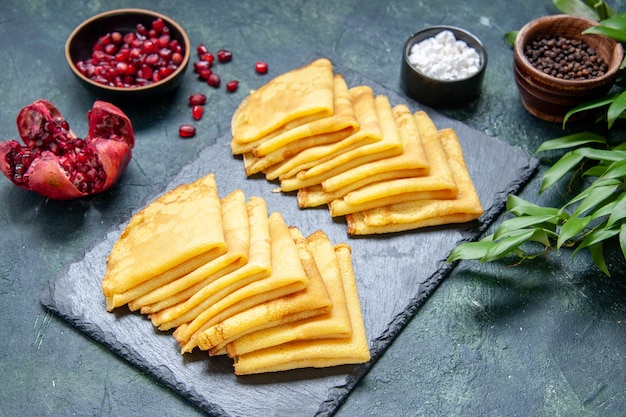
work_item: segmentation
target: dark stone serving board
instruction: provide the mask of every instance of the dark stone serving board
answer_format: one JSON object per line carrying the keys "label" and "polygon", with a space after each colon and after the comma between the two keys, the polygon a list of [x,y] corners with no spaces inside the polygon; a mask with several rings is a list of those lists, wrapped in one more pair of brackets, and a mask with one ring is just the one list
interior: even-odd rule
{"label": "dark stone serving board", "polygon": [[[395,234],[354,238],[347,235],[344,219],[332,219],[326,208],[300,210],[295,195],[272,192],[278,186],[260,177],[246,178],[241,159],[230,154],[230,133],[224,133],[214,144],[207,147],[167,185],[166,189],[192,181],[211,172],[215,173],[221,197],[239,188],[249,196],[263,196],[270,211],[280,211],[289,225],[298,226],[305,236],[321,228],[334,243],[347,242],[352,246],[353,261],[372,358],[368,364],[320,369],[307,369],[240,377],[234,375],[231,360],[225,357],[211,358],[203,352],[181,355],[177,344],[170,334],[155,330],[147,318],[123,309],[113,314],[106,311],[100,285],[106,266],[106,258],[126,223],[118,225],[97,245],[85,253],[84,259],[70,265],[49,283],[42,296],[44,306],[206,412],[216,416],[327,416],[333,414],[355,385],[399,333],[408,321],[454,267],[445,261],[451,250],[461,242],[477,239],[503,210],[507,195],[518,192],[534,174],[538,161],[520,150],[429,109],[425,109],[439,128],[454,127],[462,145],[467,165],[485,211],[479,220],[467,224],[436,227]],[[386,94],[392,105],[405,103],[414,111],[422,107],[410,99],[381,86],[359,73],[344,69],[339,71],[343,74],[349,86],[368,85],[378,94]]]}

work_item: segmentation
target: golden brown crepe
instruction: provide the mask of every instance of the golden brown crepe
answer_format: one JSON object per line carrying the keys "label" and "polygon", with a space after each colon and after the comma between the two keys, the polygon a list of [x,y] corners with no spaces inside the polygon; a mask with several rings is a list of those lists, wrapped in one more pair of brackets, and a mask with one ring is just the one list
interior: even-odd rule
{"label": "golden brown crepe", "polygon": [[371,359],[366,335],[352,262],[350,248],[347,244],[337,244],[335,249],[345,287],[346,300],[350,317],[352,332],[350,337],[342,338],[301,340],[286,343],[276,346],[254,351],[235,357],[234,364],[236,375],[243,375],[288,370],[309,367],[319,368],[340,365],[365,363]]}
{"label": "golden brown crepe", "polygon": [[342,198],[331,201],[329,205],[331,216],[339,216],[406,201],[412,201],[420,199],[450,199],[456,196],[458,189],[448,162],[448,158],[442,144],[436,127],[428,115],[423,112],[418,112],[414,115],[423,143],[424,149],[428,158],[430,170],[428,175],[419,177],[396,179],[369,184],[347,194]]}
{"label": "golden brown crepe", "polygon": [[120,295],[145,282],[166,283],[188,273],[222,255],[226,252],[226,244],[224,239],[220,203],[214,174],[210,174],[192,183],[182,185],[162,195],[133,216],[113,247],[107,261],[107,270],[102,282],[102,288],[109,311],[128,302],[127,298]]}
{"label": "golden brown crepe", "polygon": [[283,179],[295,176],[299,172],[314,166],[319,163],[329,160],[340,154],[370,143],[382,141],[382,133],[377,114],[373,91],[369,86],[358,86],[349,89],[351,100],[359,126],[358,130],[353,134],[335,143],[323,145],[317,145],[302,151],[283,162],[274,165],[264,170],[267,180]]}
{"label": "golden brown crepe", "polygon": [[241,190],[237,190],[220,200],[222,213],[223,233],[227,247],[226,253],[210,261],[193,271],[168,283],[164,284],[157,288],[128,303],[129,308],[134,311],[140,309],[142,314],[149,314],[186,300],[199,289],[223,275],[239,268],[247,263],[249,240],[249,230],[247,222],[247,216],[245,196]]}
{"label": "golden brown crepe", "polygon": [[483,211],[481,204],[465,164],[461,146],[455,133],[452,129],[444,129],[439,132],[441,140],[449,159],[449,163],[458,187],[458,193],[455,199],[441,200],[419,200],[390,205],[352,214],[346,216],[349,234],[358,235],[396,232],[415,229],[423,227],[453,223],[462,223],[476,219],[482,215]]}
{"label": "golden brown crepe", "polygon": [[211,355],[225,353],[225,346],[237,338],[255,331],[300,320],[329,312],[333,307],[332,302],[313,256],[301,234],[295,227],[291,226],[290,230],[298,251],[298,255],[308,279],[306,287],[300,291],[256,305],[240,312],[202,331],[198,336],[198,346],[203,350],[208,350]]}
{"label": "golden brown crepe", "polygon": [[242,102],[236,110],[231,121],[232,139],[234,143],[249,143],[259,139],[279,129],[289,123],[291,128],[310,121],[329,116],[333,113],[334,76],[332,64],[327,58],[320,58],[305,66],[280,75],[271,80],[257,90],[250,93]]}
{"label": "golden brown crepe", "polygon": [[247,220],[249,227],[249,242],[248,262],[239,268],[197,289],[187,300],[163,309],[158,309],[156,313],[150,315],[153,324],[161,330],[168,330],[191,321],[205,310],[238,289],[252,282],[269,276],[271,269],[271,254],[269,225],[266,201],[259,197],[251,197],[250,201],[246,203],[247,211]]}
{"label": "golden brown crepe", "polygon": [[303,188],[298,191],[298,203],[301,208],[324,205],[368,184],[383,181],[401,178],[419,177],[429,174],[429,164],[415,119],[409,108],[404,103],[393,107],[393,112],[403,146],[403,151],[400,155],[368,162],[328,178],[317,185]]}
{"label": "golden brown crepe", "polygon": [[190,322],[179,326],[174,332],[174,336],[181,345],[183,353],[192,351],[197,345],[199,333],[208,328],[238,313],[270,300],[300,291],[307,286],[308,278],[299,257],[299,251],[281,214],[277,212],[272,212],[269,217],[269,223],[271,246],[271,272],[269,276],[249,283],[217,301],[199,314]]}
{"label": "golden brown crepe", "polygon": [[317,119],[293,128],[284,127],[271,133],[269,137],[263,137],[253,142],[246,144],[240,144],[233,142],[231,146],[233,154],[243,154],[246,173],[249,176],[259,172],[296,154],[302,150],[315,145],[336,142],[348,136],[358,129],[358,124],[346,82],[341,75],[335,75],[334,82],[333,114],[325,118]]}
{"label": "golden brown crepe", "polygon": [[226,346],[227,353],[231,357],[238,356],[253,351],[297,340],[328,338],[345,338],[351,335],[352,329],[347,305],[342,277],[334,247],[326,235],[321,231],[317,231],[307,237],[306,241],[330,296],[333,306],[330,312],[314,317],[253,332],[238,338]]}
{"label": "golden brown crepe", "polygon": [[375,101],[376,109],[382,133],[382,141],[361,146],[336,156],[327,161],[320,162],[314,166],[299,172],[293,177],[281,180],[280,187],[283,192],[294,191],[312,185],[319,184],[326,179],[353,168],[369,162],[398,155],[403,152],[403,146],[390,103],[386,96],[376,96]]}

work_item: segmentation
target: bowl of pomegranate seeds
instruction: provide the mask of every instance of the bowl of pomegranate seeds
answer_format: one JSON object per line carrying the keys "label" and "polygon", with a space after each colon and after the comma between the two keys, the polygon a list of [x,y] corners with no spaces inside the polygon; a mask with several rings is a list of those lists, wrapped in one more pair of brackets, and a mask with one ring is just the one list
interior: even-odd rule
{"label": "bowl of pomegranate seeds", "polygon": [[188,36],[182,27],[172,19],[157,12],[141,9],[127,8],[104,12],[88,19],[75,28],[67,40],[65,50],[66,58],[73,73],[84,86],[101,98],[116,102],[151,99],[166,94],[179,85],[186,70],[190,59],[190,42]]}
{"label": "bowl of pomegranate seeds", "polygon": [[545,121],[561,123],[568,111],[581,104],[607,94],[614,84],[623,58],[623,49],[620,43],[605,36],[582,33],[599,22],[569,15],[552,15],[539,18],[528,23],[517,33],[513,55],[514,76],[523,106],[533,115]]}
{"label": "bowl of pomegranate seeds", "polygon": [[475,100],[480,95],[487,62],[487,52],[481,41],[474,35],[460,28],[442,25],[427,27],[411,35],[404,44],[401,72],[401,84],[404,90],[409,96],[426,105],[437,108],[450,108],[464,106]]}

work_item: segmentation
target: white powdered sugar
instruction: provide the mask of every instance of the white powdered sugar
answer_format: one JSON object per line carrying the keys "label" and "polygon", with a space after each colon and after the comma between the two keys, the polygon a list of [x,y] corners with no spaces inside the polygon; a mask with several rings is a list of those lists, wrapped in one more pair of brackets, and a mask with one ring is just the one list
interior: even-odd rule
{"label": "white powdered sugar", "polygon": [[476,50],[463,41],[457,40],[453,32],[448,30],[444,30],[435,36],[412,45],[408,58],[410,63],[418,70],[429,77],[442,80],[455,80],[467,78],[478,72],[480,65],[480,56]]}

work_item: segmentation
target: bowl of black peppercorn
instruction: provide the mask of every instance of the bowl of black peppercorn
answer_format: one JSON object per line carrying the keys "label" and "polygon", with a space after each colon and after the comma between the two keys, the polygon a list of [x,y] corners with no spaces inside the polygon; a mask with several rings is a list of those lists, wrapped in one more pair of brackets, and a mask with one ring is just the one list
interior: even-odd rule
{"label": "bowl of black peppercorn", "polygon": [[533,115],[545,121],[561,123],[568,112],[580,104],[606,95],[614,85],[624,52],[620,43],[610,38],[600,35],[582,33],[587,29],[599,23],[589,19],[567,15],[553,15],[539,18],[528,23],[518,32],[514,46],[513,60],[514,76],[523,106]]}

